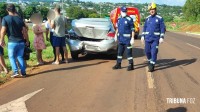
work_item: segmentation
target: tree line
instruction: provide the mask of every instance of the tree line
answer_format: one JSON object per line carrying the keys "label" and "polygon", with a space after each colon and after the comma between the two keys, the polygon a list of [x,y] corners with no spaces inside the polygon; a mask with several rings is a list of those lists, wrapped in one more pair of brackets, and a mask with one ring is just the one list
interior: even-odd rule
{"label": "tree line", "polygon": [[[83,2],[79,0],[65,0],[64,7],[64,9],[67,15],[70,19],[89,18],[109,17],[109,15],[110,11],[111,11],[117,7],[122,6],[133,6],[139,9],[139,10],[141,14],[141,21],[144,21],[145,19],[149,14],[147,10],[148,3],[144,4],[124,3],[101,3],[99,4],[91,2]],[[162,16],[166,22],[177,21],[177,20],[188,21],[196,21],[200,22],[200,0],[186,0],[186,2],[184,6],[183,7],[179,6],[158,5],[157,4],[158,14]],[[41,5],[40,6],[38,2],[31,2],[33,3],[25,7],[17,5],[16,6],[18,13],[25,19],[29,19],[32,14],[38,12],[42,13],[43,19],[47,19],[46,18],[49,8],[49,3],[43,3],[45,4]],[[0,7],[0,16],[2,17],[6,15],[7,15],[6,8],[6,4],[1,2]]]}
{"label": "tree line", "polygon": [[200,22],[200,0],[186,0],[186,2],[183,8],[184,18],[185,20],[195,22],[196,21]]}
{"label": "tree line", "polygon": [[[74,6],[71,6],[65,9],[66,12],[68,17],[72,18],[70,19],[88,18],[97,18],[101,16],[94,10],[88,9],[86,8],[82,8],[78,6],[72,5]],[[24,7],[19,6],[21,5],[16,5],[16,9],[18,14],[19,15],[24,19],[29,19],[33,13],[41,13],[41,16],[42,14],[44,20],[46,20],[47,14],[49,10],[50,9],[45,6],[39,6],[31,5]],[[4,9],[6,9],[6,5],[5,3],[1,3],[0,6],[0,16],[1,18],[7,15],[7,11]]]}
{"label": "tree line", "polygon": [[[16,6],[16,10],[19,16],[23,18],[24,19],[29,19],[33,13],[41,13],[41,14],[43,17],[43,19],[46,19],[47,15],[47,14],[49,10],[48,8],[43,6],[44,7],[31,6],[33,5],[28,6],[24,8],[19,5],[14,5]],[[1,3],[0,6],[0,16],[1,18],[7,15],[8,14],[6,10],[4,9],[6,9],[6,5],[5,3]]]}

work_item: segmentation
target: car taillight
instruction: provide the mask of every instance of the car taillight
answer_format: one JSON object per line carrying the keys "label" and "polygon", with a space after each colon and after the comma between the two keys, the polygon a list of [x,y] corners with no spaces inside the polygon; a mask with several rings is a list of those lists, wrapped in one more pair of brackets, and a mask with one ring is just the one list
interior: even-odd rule
{"label": "car taillight", "polygon": [[115,37],[115,33],[114,32],[110,32],[106,35],[109,37],[115,38],[113,37]]}

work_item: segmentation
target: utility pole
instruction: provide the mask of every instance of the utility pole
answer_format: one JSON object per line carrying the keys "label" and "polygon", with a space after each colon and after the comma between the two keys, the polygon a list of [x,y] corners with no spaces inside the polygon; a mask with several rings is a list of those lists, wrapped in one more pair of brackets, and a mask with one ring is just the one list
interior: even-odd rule
{"label": "utility pole", "polygon": [[100,4],[100,19],[101,17],[101,2]]}
{"label": "utility pole", "polygon": [[62,11],[63,9],[63,1],[65,0],[62,0]]}
{"label": "utility pole", "polygon": [[62,7],[61,5],[62,9],[62,15],[65,16],[66,16],[66,12],[64,8],[64,4],[65,0],[61,0],[61,3]]}

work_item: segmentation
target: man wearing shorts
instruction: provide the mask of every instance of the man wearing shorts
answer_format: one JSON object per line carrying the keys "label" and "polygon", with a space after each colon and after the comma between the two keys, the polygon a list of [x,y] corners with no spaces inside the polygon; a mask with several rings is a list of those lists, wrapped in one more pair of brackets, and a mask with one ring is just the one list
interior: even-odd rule
{"label": "man wearing shorts", "polygon": [[55,29],[54,30],[53,35],[54,37],[53,42],[53,46],[55,46],[56,50],[56,58],[55,62],[51,63],[53,64],[57,64],[61,63],[59,61],[60,46],[62,47],[65,55],[65,62],[68,63],[68,53],[66,47],[65,32],[67,21],[67,19],[63,16],[60,14],[61,8],[58,6],[57,5],[54,9],[56,16],[54,20],[51,20],[51,28]]}
{"label": "man wearing shorts", "polygon": [[[54,29],[51,28],[50,25],[49,21],[46,21],[45,25],[46,29],[46,40],[49,41],[50,40],[51,45],[52,45],[54,57],[54,61],[53,59],[54,63],[56,59],[56,51],[54,46],[53,45],[53,39],[54,41],[53,36]],[[62,62],[65,62],[64,53],[62,46],[60,46],[59,50],[60,48],[60,53],[62,58]],[[49,36],[49,34],[50,34],[50,35]],[[49,37],[50,37],[50,38],[49,39]]]}

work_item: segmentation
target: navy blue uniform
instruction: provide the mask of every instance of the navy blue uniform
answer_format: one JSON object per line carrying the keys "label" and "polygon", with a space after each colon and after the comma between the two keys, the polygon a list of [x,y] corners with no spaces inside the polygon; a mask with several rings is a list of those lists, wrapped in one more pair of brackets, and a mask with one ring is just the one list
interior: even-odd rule
{"label": "navy blue uniform", "polygon": [[117,63],[121,63],[124,51],[127,50],[127,58],[130,64],[134,63],[133,62],[132,51],[132,45],[131,47],[130,43],[132,36],[132,32],[134,31],[134,27],[133,20],[131,17],[127,16],[125,17],[120,17],[118,20],[117,25],[118,33],[117,35],[119,44],[118,42],[118,50]]}
{"label": "navy blue uniform", "polygon": [[143,34],[145,41],[145,51],[148,61],[150,61],[151,64],[155,64],[157,59],[158,48],[159,44],[159,40],[160,38],[164,38],[165,30],[165,26],[164,21],[162,17],[158,15],[151,15],[147,17],[144,25],[143,31],[142,35]]}

